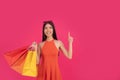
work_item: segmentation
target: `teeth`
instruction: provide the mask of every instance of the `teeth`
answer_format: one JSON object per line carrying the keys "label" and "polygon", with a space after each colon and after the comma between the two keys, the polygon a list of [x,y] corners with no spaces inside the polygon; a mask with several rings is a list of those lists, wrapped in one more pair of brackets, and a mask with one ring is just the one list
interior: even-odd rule
{"label": "teeth", "polygon": [[50,34],[50,32],[47,32],[47,34]]}

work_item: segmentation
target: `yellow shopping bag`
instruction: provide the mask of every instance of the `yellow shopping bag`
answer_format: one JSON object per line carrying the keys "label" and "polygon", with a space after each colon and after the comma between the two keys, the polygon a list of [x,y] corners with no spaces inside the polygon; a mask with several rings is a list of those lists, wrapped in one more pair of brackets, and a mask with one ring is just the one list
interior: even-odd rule
{"label": "yellow shopping bag", "polygon": [[25,62],[23,66],[22,75],[27,76],[36,77],[37,75],[37,71],[36,58],[37,54],[36,51],[31,51],[29,49],[26,57]]}

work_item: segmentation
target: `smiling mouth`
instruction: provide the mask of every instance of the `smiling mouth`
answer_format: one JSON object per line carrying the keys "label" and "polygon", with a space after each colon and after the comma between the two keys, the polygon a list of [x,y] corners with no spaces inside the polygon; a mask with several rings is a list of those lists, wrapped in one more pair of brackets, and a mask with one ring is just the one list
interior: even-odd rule
{"label": "smiling mouth", "polygon": [[51,34],[51,32],[46,32],[47,35]]}

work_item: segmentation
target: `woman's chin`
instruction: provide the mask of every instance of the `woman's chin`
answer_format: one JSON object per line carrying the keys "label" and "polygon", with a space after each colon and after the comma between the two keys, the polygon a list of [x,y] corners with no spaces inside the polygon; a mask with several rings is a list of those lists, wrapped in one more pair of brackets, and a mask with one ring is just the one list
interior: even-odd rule
{"label": "woman's chin", "polygon": [[47,35],[47,37],[51,37],[53,35]]}

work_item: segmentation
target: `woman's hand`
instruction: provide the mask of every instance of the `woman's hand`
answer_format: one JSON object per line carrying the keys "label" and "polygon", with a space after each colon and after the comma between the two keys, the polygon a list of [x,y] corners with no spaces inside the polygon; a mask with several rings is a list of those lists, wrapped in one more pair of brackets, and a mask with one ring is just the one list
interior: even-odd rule
{"label": "woman's hand", "polygon": [[68,32],[68,39],[69,43],[72,43],[73,42],[73,38],[70,34],[70,32]]}
{"label": "woman's hand", "polygon": [[37,50],[37,43],[35,41],[33,42],[32,43],[29,47],[28,50],[33,50],[31,51]]}

